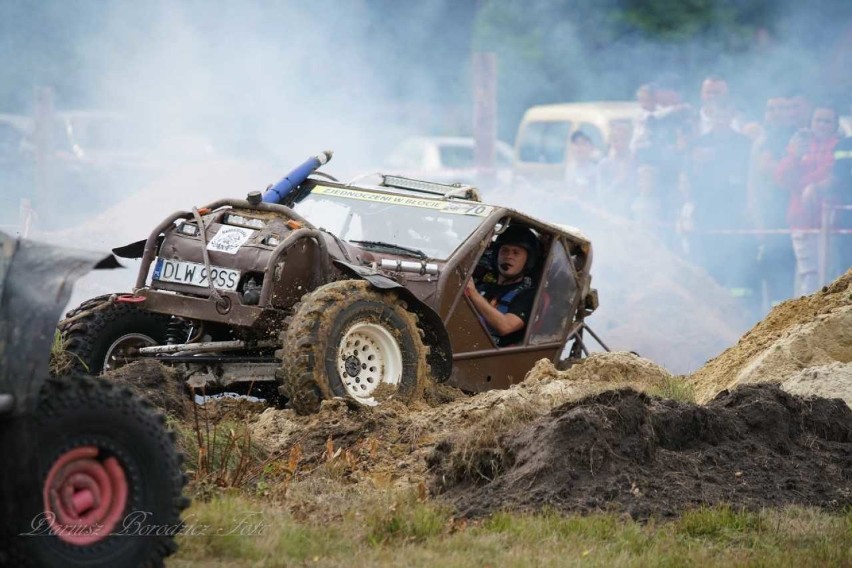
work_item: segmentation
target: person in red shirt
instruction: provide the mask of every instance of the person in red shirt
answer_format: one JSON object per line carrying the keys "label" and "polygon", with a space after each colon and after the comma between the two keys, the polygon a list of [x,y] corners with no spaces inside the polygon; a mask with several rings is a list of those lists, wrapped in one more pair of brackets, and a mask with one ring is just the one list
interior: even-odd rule
{"label": "person in red shirt", "polygon": [[797,265],[795,295],[805,295],[816,291],[820,285],[818,274],[819,235],[815,232],[808,232],[820,228],[822,203],[831,184],[831,172],[834,160],[834,149],[838,141],[838,118],[836,110],[832,106],[822,105],[814,108],[810,129],[801,129],[794,134],[787,147],[787,154],[778,164],[774,173],[775,181],[778,186],[789,192],[789,202],[787,215]]}

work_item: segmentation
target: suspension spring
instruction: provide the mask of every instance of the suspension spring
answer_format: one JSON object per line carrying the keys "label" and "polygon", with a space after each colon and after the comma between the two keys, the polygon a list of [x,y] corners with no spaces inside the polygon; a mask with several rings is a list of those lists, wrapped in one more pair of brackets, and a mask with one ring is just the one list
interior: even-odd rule
{"label": "suspension spring", "polygon": [[187,321],[179,317],[172,316],[167,326],[166,335],[168,345],[179,345],[187,343],[190,334],[192,330],[192,325]]}

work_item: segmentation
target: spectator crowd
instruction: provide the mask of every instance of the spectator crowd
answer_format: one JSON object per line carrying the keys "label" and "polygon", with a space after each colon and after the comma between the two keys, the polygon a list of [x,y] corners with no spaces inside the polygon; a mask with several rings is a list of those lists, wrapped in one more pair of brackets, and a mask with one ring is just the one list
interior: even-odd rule
{"label": "spectator crowd", "polygon": [[659,235],[669,246],[706,270],[722,286],[752,297],[758,309],[791,297],[811,293],[821,285],[821,277],[830,280],[852,267],[852,138],[844,137],[838,108],[823,101],[813,101],[799,92],[781,93],[766,99],[761,120],[750,120],[736,107],[725,78],[711,75],[701,83],[699,108],[683,102],[680,92],[662,84],[643,84],[635,94],[641,110],[637,119],[611,121],[606,155],[600,156],[589,136],[579,129],[571,136],[566,180],[569,191],[579,195],[592,195],[602,207],[636,221]]}

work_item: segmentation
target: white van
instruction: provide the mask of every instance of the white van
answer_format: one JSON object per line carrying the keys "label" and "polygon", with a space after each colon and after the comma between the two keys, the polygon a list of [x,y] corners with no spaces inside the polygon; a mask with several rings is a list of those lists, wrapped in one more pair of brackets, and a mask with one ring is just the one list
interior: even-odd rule
{"label": "white van", "polygon": [[533,106],[526,111],[519,127],[515,143],[514,174],[526,178],[561,179],[564,175],[570,144],[570,136],[577,131],[582,131],[589,137],[601,153],[605,153],[609,132],[610,122],[614,120],[634,120],[639,114],[640,108],[637,102],[629,101],[606,101],[602,102],[567,103]]}

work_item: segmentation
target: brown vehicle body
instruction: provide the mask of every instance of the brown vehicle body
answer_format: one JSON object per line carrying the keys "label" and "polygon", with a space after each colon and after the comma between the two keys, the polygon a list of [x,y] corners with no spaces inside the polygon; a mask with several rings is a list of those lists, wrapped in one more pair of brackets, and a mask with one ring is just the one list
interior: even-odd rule
{"label": "brown vehicle body", "polygon": [[[450,195],[475,196],[476,189],[424,184],[429,191],[416,191],[383,185],[349,185],[310,176],[299,188],[301,197],[321,192],[366,203],[379,203],[415,209],[390,209],[391,215],[377,217],[379,223],[394,223],[393,212],[429,216],[431,210],[470,211],[464,222],[475,227],[446,258],[414,258],[404,251],[356,244],[315,226],[299,213],[300,205],[289,206],[230,199],[220,200],[197,211],[176,212],[156,227],[146,241],[115,250],[120,256],[141,256],[142,262],[132,299],[140,309],[203,325],[208,341],[240,340],[234,351],[219,352],[218,358],[190,358],[176,346],[156,356],[188,363],[202,363],[208,365],[202,385],[226,387],[236,382],[274,380],[274,369],[281,364],[268,356],[304,295],[326,284],[342,280],[367,280],[375,290],[394,293],[417,318],[433,379],[473,392],[506,387],[521,381],[536,361],[545,358],[557,362],[568,341],[575,340],[571,355],[581,357],[583,320],[596,306],[596,293],[590,289],[591,245],[579,232],[545,223],[516,211]],[[483,269],[482,260],[498,231],[510,224],[522,224],[535,229],[541,243],[541,259],[534,274],[535,300],[522,344],[499,349],[464,292],[465,282]],[[209,287],[162,280],[170,260],[240,271],[237,289],[212,294]],[[233,219],[258,225],[249,238],[234,251],[210,250],[209,242],[223,229],[233,225]],[[204,237],[180,232],[181,223],[197,224],[199,215],[204,223]]]}

